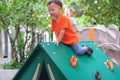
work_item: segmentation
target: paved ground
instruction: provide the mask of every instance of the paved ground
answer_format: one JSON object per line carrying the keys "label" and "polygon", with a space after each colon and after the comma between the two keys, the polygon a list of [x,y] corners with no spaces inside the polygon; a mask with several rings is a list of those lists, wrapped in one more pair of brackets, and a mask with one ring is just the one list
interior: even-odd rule
{"label": "paved ground", "polygon": [[12,79],[15,75],[18,70],[10,70],[6,69],[8,70],[2,69],[0,69],[0,80],[12,80]]}
{"label": "paved ground", "polygon": [[[18,70],[15,70],[11,69],[13,70],[8,69],[4,69],[0,68],[0,80],[12,80],[13,76],[14,77]],[[6,59],[0,59],[0,65],[7,62],[9,61]]]}

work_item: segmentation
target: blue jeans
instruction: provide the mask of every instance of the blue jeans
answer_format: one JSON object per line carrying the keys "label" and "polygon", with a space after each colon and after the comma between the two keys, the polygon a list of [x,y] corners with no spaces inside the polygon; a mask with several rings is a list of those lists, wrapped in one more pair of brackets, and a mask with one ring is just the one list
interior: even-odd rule
{"label": "blue jeans", "polygon": [[77,44],[71,46],[73,50],[74,50],[77,55],[81,55],[85,54],[88,49],[89,48],[85,46],[83,47],[80,46],[78,42]]}

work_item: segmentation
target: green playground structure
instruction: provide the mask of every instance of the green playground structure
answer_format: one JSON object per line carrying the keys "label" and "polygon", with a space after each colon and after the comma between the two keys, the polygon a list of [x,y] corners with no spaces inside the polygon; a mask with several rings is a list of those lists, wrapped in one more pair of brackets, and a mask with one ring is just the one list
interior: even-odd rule
{"label": "green playground structure", "polygon": [[[38,43],[38,44],[32,52],[24,64],[17,73],[14,77],[13,80],[120,80],[120,69],[116,64],[112,62],[115,69],[111,70],[103,63],[107,60],[109,60],[111,59],[107,56],[105,54],[94,42],[90,41],[81,41],[80,44],[80,46],[85,45],[87,45],[91,47],[94,51],[92,56],[90,57],[86,55],[79,56],[75,54],[75,52],[68,46],[61,43],[58,46],[53,44],[52,42],[42,42]],[[70,60],[71,56],[76,56],[78,59],[76,67],[72,67],[70,64]]]}

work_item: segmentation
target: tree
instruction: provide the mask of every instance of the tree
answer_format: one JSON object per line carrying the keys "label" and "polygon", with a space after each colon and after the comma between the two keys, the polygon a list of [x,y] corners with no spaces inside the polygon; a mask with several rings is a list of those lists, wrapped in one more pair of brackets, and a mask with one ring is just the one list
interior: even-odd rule
{"label": "tree", "polygon": [[84,9],[84,14],[90,17],[91,18],[89,18],[92,23],[92,20],[94,20],[94,22],[98,24],[102,24],[107,26],[111,24],[114,24],[118,26],[118,27],[120,31],[120,7],[119,9],[120,5],[120,1],[118,0],[85,0],[85,3],[86,5]]}
{"label": "tree", "polygon": [[[8,35],[11,43],[12,59],[17,63],[18,61],[22,62],[24,61],[26,57],[25,58],[25,53],[29,54],[28,53],[30,53],[28,52],[31,51],[34,46],[34,42],[35,38],[34,33],[35,33],[34,29],[45,30],[49,23],[49,17],[47,13],[48,13],[47,11],[47,7],[45,6],[47,2],[46,0],[43,1],[39,0],[1,0],[0,3],[0,29],[4,29],[4,30]],[[23,35],[24,35],[22,31],[21,32],[21,28],[23,28],[25,29],[25,33],[26,33],[25,39],[23,39]],[[27,52],[25,50],[25,48],[29,49],[30,50],[28,51],[27,49]],[[31,39],[29,44],[28,42],[29,38],[30,40]],[[18,56],[18,55],[20,56],[20,61]],[[29,35],[30,34],[32,35]]]}
{"label": "tree", "polygon": [[[80,21],[81,18],[84,18],[81,20],[85,20],[81,22],[84,22],[85,24],[92,23],[101,24],[107,26],[111,24],[113,24],[117,25],[119,30],[120,30],[120,7],[119,9],[120,5],[120,0],[66,0],[63,2],[67,4],[70,9],[72,7],[73,9],[75,4],[77,7],[75,11],[76,15],[79,20],[76,21]],[[74,4],[73,6],[71,5]]]}

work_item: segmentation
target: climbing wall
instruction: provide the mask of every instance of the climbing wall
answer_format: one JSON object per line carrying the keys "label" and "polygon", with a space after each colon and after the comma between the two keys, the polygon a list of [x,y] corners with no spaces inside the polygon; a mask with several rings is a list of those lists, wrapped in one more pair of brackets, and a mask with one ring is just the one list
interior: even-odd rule
{"label": "climbing wall", "polygon": [[[92,56],[90,57],[86,55],[80,56],[76,55],[72,49],[68,46],[65,45],[61,43],[60,42],[59,46],[55,45],[51,42],[40,42],[33,51],[24,64],[20,69],[13,79],[14,80],[120,80],[120,68],[116,66],[117,65],[113,63],[114,70],[110,70],[105,64],[105,61],[108,60],[110,60],[104,53],[94,42],[86,41],[82,41],[81,43],[80,41],[80,46],[85,45],[87,45],[91,47],[94,51]],[[78,60],[76,64],[76,67],[71,66],[70,64],[70,60],[71,56],[74,56],[79,59]],[[96,74],[97,76],[98,79],[96,79]],[[99,75],[97,74],[98,72],[99,74]]]}

